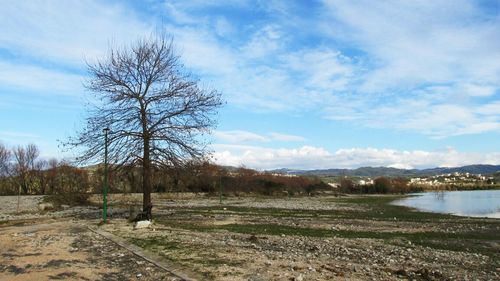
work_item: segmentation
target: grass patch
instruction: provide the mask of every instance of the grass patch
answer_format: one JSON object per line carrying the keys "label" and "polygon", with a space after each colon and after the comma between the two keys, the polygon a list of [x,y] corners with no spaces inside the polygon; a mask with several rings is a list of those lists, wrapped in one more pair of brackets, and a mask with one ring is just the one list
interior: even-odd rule
{"label": "grass patch", "polygon": [[421,246],[437,249],[465,252],[472,252],[479,253],[496,258],[500,257],[498,252],[498,248],[491,247],[491,243],[498,241],[498,234],[493,229],[482,232],[459,232],[455,233],[445,232],[424,232],[408,233],[395,231],[391,232],[358,231],[350,230],[333,230],[317,228],[306,228],[272,224],[237,224],[219,225],[215,226],[211,225],[185,223],[178,221],[168,221],[159,219],[158,223],[165,224],[174,227],[193,231],[206,232],[224,230],[235,233],[254,235],[280,235],[325,238],[332,237],[352,239],[366,238],[371,239],[382,239],[389,243],[395,240],[399,241],[401,240],[408,241]]}
{"label": "grass patch", "polygon": [[[335,237],[351,239],[366,238],[381,239],[389,243],[400,240],[408,241],[421,246],[445,250],[480,253],[498,259],[498,232],[500,225],[500,221],[493,219],[460,217],[451,215],[427,212],[419,212],[406,207],[391,205],[392,201],[403,198],[401,195],[370,196],[364,196],[329,198],[318,198],[318,204],[341,204],[350,208],[346,210],[320,210],[264,208],[255,208],[235,206],[225,206],[203,207],[188,209],[177,209],[174,217],[158,217],[158,222],[172,227],[201,232],[219,231],[223,230],[236,233],[260,235],[282,235],[313,237]],[[323,228],[306,228],[257,222],[264,222],[266,217],[285,218],[304,218],[334,224],[340,220],[346,221],[351,220],[371,222],[376,221],[392,222],[397,221],[416,223],[429,223],[433,227],[437,227],[436,231],[410,233],[398,231],[396,227],[390,231],[331,230]],[[200,214],[204,216],[225,215],[237,216],[249,218],[258,223],[250,223],[219,225],[208,225],[198,220],[188,221],[183,214],[188,216],[193,214]],[[452,232],[447,229],[463,229],[459,232]],[[180,215],[176,221],[175,215]]]}
{"label": "grass patch", "polygon": [[319,210],[297,209],[263,208],[255,208],[225,205],[208,207],[197,207],[189,209],[180,208],[176,208],[176,213],[180,215],[187,215],[198,214],[207,216],[214,215],[226,215],[230,214],[239,216],[258,217],[293,218],[328,219],[366,220],[387,221],[398,221],[427,223],[446,222],[466,224],[473,224],[480,223],[486,225],[499,225],[498,220],[481,218],[470,218],[430,212],[418,211],[402,206],[391,205],[390,202],[406,197],[402,195],[372,195],[370,196],[342,197],[332,198],[318,198],[318,204],[340,204],[348,208],[337,210]]}
{"label": "grass patch", "polygon": [[244,261],[226,259],[210,254],[204,250],[203,246],[188,245],[181,243],[167,240],[166,236],[154,236],[156,237],[142,238],[127,238],[130,242],[140,247],[157,253],[166,259],[176,264],[199,273],[208,280],[212,280],[216,277],[208,268],[217,268],[224,265],[232,267],[238,267],[244,264]]}
{"label": "grass patch", "polygon": [[[242,216],[270,217],[287,218],[297,218],[354,219],[385,220],[394,220],[394,218],[401,221],[409,221],[430,222],[446,220],[457,220],[456,216],[426,212],[421,212],[413,211],[406,207],[400,206],[387,205],[387,203],[392,202],[394,199],[385,199],[378,202],[363,203],[359,204],[353,203],[346,203],[360,206],[359,210],[315,210],[297,209],[259,208],[252,208],[228,206],[218,207],[202,207],[190,209],[177,209],[178,214],[192,214],[213,215],[234,214]],[[226,207],[226,210],[221,209]]]}

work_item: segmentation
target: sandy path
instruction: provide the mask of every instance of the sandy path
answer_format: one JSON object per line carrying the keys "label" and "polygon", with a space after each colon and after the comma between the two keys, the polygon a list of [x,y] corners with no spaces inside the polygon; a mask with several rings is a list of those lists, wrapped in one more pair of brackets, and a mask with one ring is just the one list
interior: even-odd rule
{"label": "sandy path", "polygon": [[56,280],[60,279],[95,280],[177,280],[174,276],[124,249],[101,236],[88,230],[83,221],[63,220],[35,224],[18,226],[6,226],[0,227],[0,280]]}

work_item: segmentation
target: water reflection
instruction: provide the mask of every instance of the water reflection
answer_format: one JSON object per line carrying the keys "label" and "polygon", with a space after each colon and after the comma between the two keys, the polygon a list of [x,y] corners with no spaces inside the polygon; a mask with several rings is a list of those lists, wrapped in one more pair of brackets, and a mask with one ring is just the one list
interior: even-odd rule
{"label": "water reflection", "polygon": [[435,192],[434,195],[436,199],[436,200],[440,201],[444,201],[444,197],[445,195],[444,191],[437,191],[439,192]]}

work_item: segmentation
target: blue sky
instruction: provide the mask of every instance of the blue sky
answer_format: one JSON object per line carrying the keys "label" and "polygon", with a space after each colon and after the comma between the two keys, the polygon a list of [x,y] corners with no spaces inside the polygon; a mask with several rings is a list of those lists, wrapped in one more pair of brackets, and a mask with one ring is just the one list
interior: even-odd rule
{"label": "blue sky", "polygon": [[213,131],[212,148],[216,161],[221,164],[263,169],[287,167],[304,169],[373,166],[412,168],[474,164],[500,164],[500,2],[496,1],[248,1],[197,1],[0,1],[0,141],[10,147],[34,142],[40,147],[43,157],[71,157],[73,153],[60,151],[58,142],[75,133],[83,121],[87,99],[82,84],[86,76],[85,60],[92,62],[104,56],[109,46],[121,46],[161,28],[174,37],[177,50],[186,66],[207,86],[220,90],[228,103],[219,113],[219,126]]}

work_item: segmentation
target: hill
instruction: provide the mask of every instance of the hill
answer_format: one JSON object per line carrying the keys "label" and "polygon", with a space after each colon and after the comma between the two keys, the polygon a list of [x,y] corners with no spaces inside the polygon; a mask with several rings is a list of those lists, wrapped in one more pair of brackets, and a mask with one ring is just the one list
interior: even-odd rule
{"label": "hill", "polygon": [[439,167],[427,169],[400,169],[388,167],[362,167],[354,169],[328,169],[306,170],[278,169],[270,171],[268,172],[301,175],[330,176],[346,176],[369,177],[385,176],[390,177],[402,177],[425,176],[429,176],[459,172],[460,173],[466,173],[490,175],[500,171],[500,165],[467,165],[469,166],[455,167]]}

